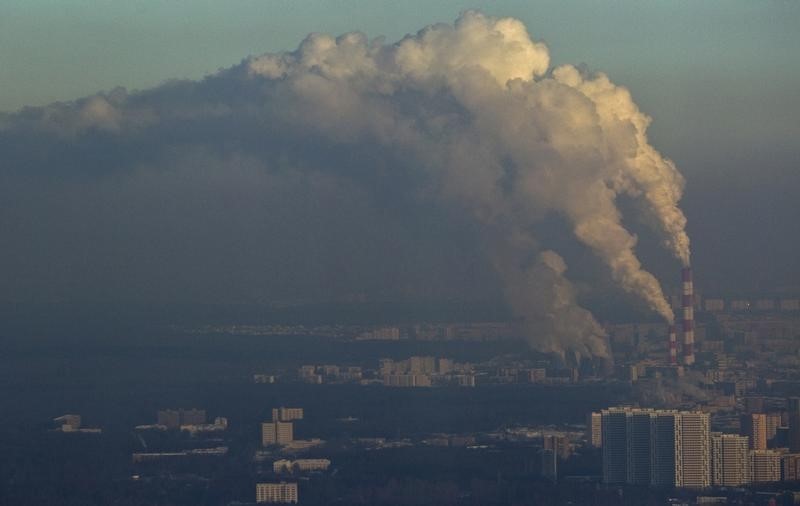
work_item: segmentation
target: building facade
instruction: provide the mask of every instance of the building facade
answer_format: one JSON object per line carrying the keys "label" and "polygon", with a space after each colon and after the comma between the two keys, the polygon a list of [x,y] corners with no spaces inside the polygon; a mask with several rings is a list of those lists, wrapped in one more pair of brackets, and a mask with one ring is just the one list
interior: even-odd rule
{"label": "building facade", "polygon": [[710,440],[710,422],[708,413],[694,412],[683,412],[678,414],[679,419],[680,437],[678,441],[679,445],[677,452],[677,460],[676,487],[703,488],[711,486],[710,460],[711,455]]}
{"label": "building facade", "polygon": [[258,483],[256,486],[256,503],[281,503],[285,504],[298,503],[298,487],[296,483],[279,482],[281,483]]}
{"label": "building facade", "polygon": [[282,407],[278,408],[272,408],[272,421],[275,422],[279,421],[282,422],[289,422],[295,420],[300,420],[304,418],[304,412],[303,408],[291,408]]}
{"label": "building facade", "polygon": [[603,482],[609,484],[619,484],[627,482],[627,418],[631,410],[625,408],[610,408],[601,412],[602,416],[601,426],[602,438],[602,456]]}
{"label": "building facade", "polygon": [[748,437],[729,434],[713,434],[712,439],[712,483],[716,486],[740,486],[750,482],[750,475],[751,461]]}
{"label": "building facade", "polygon": [[626,483],[645,485],[650,483],[651,475],[651,430],[653,411],[647,410],[635,410],[629,414],[626,421],[627,455],[627,461],[626,465],[627,477]]}
{"label": "building facade", "polygon": [[285,445],[291,443],[293,440],[293,426],[292,422],[283,422],[278,421],[274,422],[262,423],[262,446],[281,445]]}
{"label": "building facade", "polygon": [[752,463],[751,472],[752,482],[757,483],[776,482],[781,480],[781,456],[778,452],[771,450],[751,450]]}
{"label": "building facade", "polygon": [[596,448],[602,447],[602,414],[599,412],[593,412],[588,416],[587,423],[588,435],[587,439],[590,445]]}
{"label": "building facade", "polygon": [[767,449],[768,431],[766,414],[760,413],[751,413],[742,415],[740,420],[741,434],[749,437],[750,448],[756,450],[763,450]]}
{"label": "building facade", "polygon": [[657,486],[674,486],[676,482],[677,468],[677,454],[679,446],[677,437],[679,433],[676,412],[672,411],[657,411],[652,417],[651,438],[651,484]]}
{"label": "building facade", "polygon": [[800,453],[791,453],[789,454],[785,454],[781,456],[781,477],[782,481],[800,481]]}

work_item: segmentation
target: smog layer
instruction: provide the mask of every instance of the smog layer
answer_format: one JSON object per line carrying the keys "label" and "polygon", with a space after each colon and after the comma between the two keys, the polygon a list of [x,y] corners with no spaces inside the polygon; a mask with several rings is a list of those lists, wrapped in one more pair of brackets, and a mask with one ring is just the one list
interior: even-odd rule
{"label": "smog layer", "polygon": [[[77,100],[0,116],[0,151],[6,161],[0,169],[3,226],[16,241],[8,246],[7,261],[18,273],[7,289],[23,295],[48,289],[62,300],[87,287],[95,297],[122,289],[141,297],[257,299],[270,292],[363,291],[400,280],[419,255],[439,259],[413,283],[437,285],[437,269],[448,270],[448,252],[437,252],[423,238],[451,233],[489,265],[535,349],[601,356],[608,355],[605,334],[590,312],[580,306],[565,260],[537,231],[546,216],[559,215],[576,239],[599,258],[617,284],[671,323],[675,318],[657,279],[644,268],[636,253],[637,237],[624,226],[618,198],[629,198],[680,264],[690,265],[685,216],[678,206],[685,185],[682,175],[647,140],[649,117],[640,111],[626,88],[614,84],[606,75],[570,65],[551,66],[549,48],[533,39],[521,22],[467,11],[452,24],[435,24],[392,44],[354,32],[338,37],[312,33],[294,51],[250,57],[199,82],[168,82],[154,89],[130,93],[119,89]],[[35,252],[55,247],[64,252],[59,261],[37,259]],[[462,278],[473,272],[469,262],[455,269]],[[55,237],[47,248],[41,237]]]}

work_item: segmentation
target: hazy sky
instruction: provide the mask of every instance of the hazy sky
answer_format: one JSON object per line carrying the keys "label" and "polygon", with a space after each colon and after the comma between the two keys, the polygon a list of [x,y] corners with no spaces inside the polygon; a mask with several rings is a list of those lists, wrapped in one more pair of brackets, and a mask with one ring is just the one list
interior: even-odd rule
{"label": "hazy sky", "polygon": [[[695,110],[694,101],[713,99],[715,117],[728,113],[738,126],[736,133],[745,136],[772,126],[776,131],[794,127],[787,135],[797,135],[797,121],[780,98],[791,98],[800,77],[796,52],[800,44],[800,6],[797,2],[693,1],[552,1],[434,2],[233,0],[225,3],[212,0],[140,0],[135,2],[10,0],[0,3],[0,111],[66,100],[122,85],[132,90],[152,86],[170,78],[197,78],[238,61],[246,55],[291,49],[309,32],[340,33],[355,31],[394,40],[436,21],[447,22],[464,9],[477,8],[495,16],[513,16],[526,23],[533,37],[548,42],[556,62],[587,63],[590,67],[604,70],[633,89],[638,100],[661,121],[673,121],[676,114]],[[744,113],[752,120],[747,126],[741,120]]]}
{"label": "hazy sky", "polygon": [[[249,55],[294,49],[309,32],[339,34],[354,30],[392,42],[435,22],[451,23],[463,9],[478,8],[492,16],[513,16],[524,22],[533,38],[548,44],[553,65],[568,63],[607,73],[614,82],[628,87],[640,108],[655,119],[648,133],[654,146],[675,163],[688,179],[683,208],[688,217],[698,277],[712,291],[776,292],[800,290],[798,225],[800,184],[800,2],[704,1],[495,1],[491,2],[413,1],[144,0],[129,2],[58,0],[6,0],[0,4],[0,110],[11,112],[21,108],[71,100],[123,85],[129,92],[151,88],[171,79],[196,79],[236,64]],[[112,290],[124,291],[129,282],[152,276],[151,287],[135,282],[137,294],[159,292],[171,265],[196,263],[193,268],[180,268],[173,283],[189,291],[198,289],[190,279],[225,255],[221,244],[211,244],[205,260],[185,257],[202,231],[176,226],[186,235],[166,250],[147,250],[136,236],[114,226],[131,221],[122,207],[107,215],[104,199],[129,199],[141,206],[141,188],[98,189],[96,181],[85,181],[85,172],[108,170],[102,163],[114,148],[99,143],[71,148],[81,175],[69,174],[71,164],[46,176],[71,187],[42,187],[41,200],[27,205],[23,194],[0,217],[4,240],[18,245],[4,258],[11,289],[56,286],[57,299],[105,297]],[[413,236],[417,243],[385,242],[372,253],[402,252],[402,265],[391,273],[391,283],[430,283],[444,267],[443,284],[475,271],[477,253],[463,253],[470,238],[469,225],[449,222],[440,211],[417,208],[410,213],[412,226],[397,222],[394,209],[381,220],[364,202],[336,202],[338,190],[330,195],[342,216],[372,214],[366,224],[376,231],[397,228],[396,237]],[[245,218],[253,208],[236,208],[234,191],[207,210],[220,221],[209,225],[226,231],[226,240],[261,248],[266,244]],[[191,205],[165,204],[183,183],[197,180],[178,170],[150,198],[165,208],[156,242],[173,233],[170,222],[190,221]],[[217,294],[220,287],[251,282],[247,274],[259,261],[254,252],[240,253],[202,289]],[[360,273],[333,273],[344,259],[364,254],[364,244],[333,247],[331,263],[310,268],[314,275],[345,286]],[[23,138],[35,152],[39,142],[61,142],[20,133],[6,135],[0,130],[0,160],[10,165],[23,155],[8,147]],[[291,268],[304,269],[283,256],[277,273],[265,275],[263,282],[292,285]],[[382,290],[386,266],[362,276],[372,280],[353,290]],[[76,222],[65,231],[55,218],[72,199]],[[436,238],[451,233],[450,247],[461,252],[454,266]],[[319,216],[293,214],[297,227],[319,227]],[[648,265],[657,276],[670,276],[673,264],[656,265]],[[292,236],[296,248],[316,248],[315,241]],[[245,158],[238,174],[247,181],[253,164]],[[209,168],[198,185],[220,183]],[[303,278],[301,291],[313,292],[313,281]],[[114,281],[101,290],[98,286],[110,274]],[[265,295],[251,286],[253,299]],[[197,166],[209,161],[196,153]],[[241,289],[231,299],[247,299]],[[87,171],[86,159],[99,162]],[[80,241],[96,241],[89,250]],[[336,225],[331,223],[327,233],[335,235]],[[321,179],[319,185],[342,185]],[[398,209],[408,204],[398,197]],[[169,100],[165,91],[156,100]],[[2,299],[15,298],[6,290]],[[234,221],[241,230],[229,230]]]}

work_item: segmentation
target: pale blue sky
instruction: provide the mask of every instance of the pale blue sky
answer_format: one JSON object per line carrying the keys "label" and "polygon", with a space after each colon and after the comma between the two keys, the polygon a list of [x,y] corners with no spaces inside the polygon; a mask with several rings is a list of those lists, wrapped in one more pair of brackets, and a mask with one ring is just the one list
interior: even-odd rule
{"label": "pale blue sky", "polygon": [[477,8],[494,15],[522,18],[535,38],[548,42],[555,63],[585,63],[591,68],[608,72],[615,81],[628,85],[643,108],[657,119],[655,134],[660,126],[671,129],[688,114],[699,122],[726,123],[726,137],[747,138],[755,133],[784,141],[798,136],[796,91],[800,86],[800,1],[618,1],[502,0],[487,2],[466,1],[242,0],[139,0],[127,2],[104,0],[6,0],[0,3],[0,110],[10,111],[26,105],[41,105],[58,100],[67,100],[118,86],[139,90],[172,78],[196,78],[235,63],[246,55],[294,48],[307,33],[315,31],[336,34],[356,30],[393,40],[433,22],[451,22],[462,9]]}
{"label": "pale blue sky", "polygon": [[196,78],[235,63],[246,55],[294,48],[305,35],[313,31],[337,34],[357,30],[393,41],[432,22],[451,22],[462,9],[477,8],[494,15],[522,18],[535,38],[547,41],[555,63],[585,63],[592,69],[607,71],[615,81],[628,85],[644,109],[659,120],[653,129],[683,121],[686,113],[700,122],[726,123],[726,135],[744,139],[754,134],[789,140],[798,136],[796,91],[800,86],[800,1],[702,1],[541,1],[503,0],[487,2],[464,1],[244,0],[140,0],[128,2],[93,0],[6,0],[0,4],[0,111],[74,98],[119,86],[138,90],[172,78]]}
{"label": "pale blue sky", "polygon": [[605,70],[643,96],[658,93],[675,94],[680,86],[704,83],[722,93],[751,95],[768,80],[771,91],[788,92],[800,80],[800,65],[796,53],[800,43],[800,2],[703,1],[518,1],[467,2],[463,1],[243,0],[137,0],[128,2],[92,0],[5,0],[0,6],[0,110],[80,96],[119,85],[135,89],[153,85],[169,78],[194,78],[232,64],[249,54],[293,48],[310,31],[337,33],[356,30],[394,40],[435,21],[451,22],[462,9],[477,8],[494,15],[511,15],[524,20],[533,36],[549,42],[555,62],[585,62],[592,68]]}

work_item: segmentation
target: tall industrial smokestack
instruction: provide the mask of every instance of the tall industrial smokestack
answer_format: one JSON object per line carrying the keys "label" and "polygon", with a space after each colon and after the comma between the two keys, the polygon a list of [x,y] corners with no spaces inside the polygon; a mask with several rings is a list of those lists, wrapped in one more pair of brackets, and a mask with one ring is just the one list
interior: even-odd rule
{"label": "tall industrial smokestack", "polygon": [[668,333],[669,343],[669,365],[673,366],[677,365],[677,340],[676,329],[675,325],[670,325]]}
{"label": "tall industrial smokestack", "polygon": [[683,326],[683,361],[685,365],[689,366],[695,363],[694,345],[693,294],[692,272],[691,267],[686,267],[682,269],[682,283],[683,287],[682,300]]}

